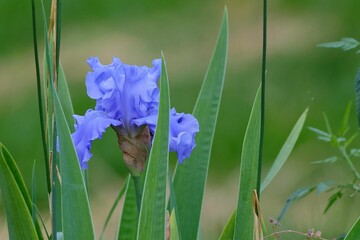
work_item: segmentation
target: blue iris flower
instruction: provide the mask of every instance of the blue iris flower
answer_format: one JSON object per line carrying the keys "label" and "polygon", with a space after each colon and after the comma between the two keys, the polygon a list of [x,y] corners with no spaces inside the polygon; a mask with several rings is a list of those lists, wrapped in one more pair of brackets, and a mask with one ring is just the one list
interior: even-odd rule
{"label": "blue iris flower", "polygon": [[[88,63],[93,70],[86,75],[86,81],[87,93],[89,97],[96,100],[96,105],[94,109],[88,109],[84,116],[74,115],[76,122],[75,127],[75,131],[72,136],[82,170],[88,167],[88,162],[92,155],[90,151],[92,140],[99,139],[108,127],[112,127],[119,135],[128,139],[135,139],[144,130],[144,126],[149,131],[151,138],[154,134],[156,127],[159,103],[159,89],[157,84],[160,76],[161,66],[161,59],[152,60],[153,67],[129,65],[122,63],[120,59],[114,57],[111,64],[107,65],[102,65],[97,57],[88,58]],[[194,138],[199,129],[198,121],[190,114],[178,113],[172,108],[170,116],[169,150],[177,153],[179,162],[182,163],[185,159],[189,157],[196,144]]]}

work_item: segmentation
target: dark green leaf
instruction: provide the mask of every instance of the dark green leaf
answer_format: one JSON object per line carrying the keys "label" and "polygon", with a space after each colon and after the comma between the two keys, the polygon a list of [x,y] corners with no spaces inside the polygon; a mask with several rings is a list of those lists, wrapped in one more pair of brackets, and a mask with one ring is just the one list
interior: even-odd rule
{"label": "dark green leaf", "polygon": [[160,100],[159,111],[155,134],[150,154],[148,161],[140,212],[139,219],[138,234],[137,239],[165,239],[165,233],[166,195],[166,185],[168,168],[169,152],[169,130],[170,108],[169,89],[167,71],[164,56],[162,56],[162,66],[160,80]]}
{"label": "dark green leaf", "polygon": [[330,209],[333,204],[343,196],[342,191],[343,190],[339,190],[339,191],[330,196],[330,199],[329,197],[328,203],[324,211],[325,214],[329,209]]}
{"label": "dark green leaf", "polygon": [[199,229],[200,216],[202,205],[205,186],[208,170],[212,145],[224,81],[227,57],[228,41],[228,21],[227,10],[225,9],[223,18],[216,46],[194,109],[193,114],[198,120],[200,127],[200,131],[195,138],[197,146],[194,150],[190,158],[186,159],[182,165],[177,164],[175,175],[173,180],[177,205],[177,211],[179,218],[178,222],[181,238],[185,240],[190,239],[196,239],[198,235]]}
{"label": "dark green leaf", "polygon": [[355,80],[355,87],[356,103],[356,109],[357,115],[358,125],[360,128],[360,68],[359,68],[356,75]]}

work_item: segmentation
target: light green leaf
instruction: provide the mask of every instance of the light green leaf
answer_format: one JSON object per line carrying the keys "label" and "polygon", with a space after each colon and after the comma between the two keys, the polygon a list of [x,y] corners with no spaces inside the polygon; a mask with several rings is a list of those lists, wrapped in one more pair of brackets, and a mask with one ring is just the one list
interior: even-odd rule
{"label": "light green leaf", "polygon": [[243,144],[240,169],[240,187],[238,199],[236,219],[234,239],[249,240],[253,240],[254,228],[254,223],[252,205],[252,198],[253,190],[257,188],[258,166],[260,138],[261,100],[261,93],[260,95],[261,84],[256,95],[245,134]]}
{"label": "light green leaf", "polygon": [[57,129],[60,152],[60,160],[59,162],[62,187],[61,188],[63,225],[63,233],[64,239],[87,239],[89,240],[94,239],[94,232],[93,225],[88,198],[85,185],[80,168],[80,166],[71,136],[70,131],[58,96],[52,87],[54,99],[55,116]]}
{"label": "light green leaf", "polygon": [[0,144],[0,185],[4,207],[5,209],[9,235],[9,239],[42,239],[41,230],[38,234],[32,219],[31,212],[32,207],[30,198],[24,184],[23,180],[14,160],[4,145]]}
{"label": "light green leaf", "polygon": [[59,69],[58,82],[58,94],[61,104],[63,108],[64,114],[71,132],[73,132],[74,128],[74,120],[73,116],[74,114],[73,107],[70,94],[67,83],[65,75],[62,67],[60,63]]}
{"label": "light green leaf", "polygon": [[176,216],[175,209],[173,209],[170,216],[170,240],[179,240],[179,236],[178,227],[176,219]]}
{"label": "light green leaf", "polygon": [[232,214],[227,224],[223,230],[219,239],[220,240],[232,240],[234,237],[235,224],[236,214],[236,209]]}
{"label": "light green leaf", "polygon": [[298,120],[293,128],[284,144],[281,149],[272,166],[268,173],[264,179],[261,185],[261,192],[264,190],[277,174],[280,170],[288,158],[293,149],[302,130],[307,115],[308,109],[306,109],[302,114]]}
{"label": "light green leaf", "polygon": [[191,157],[185,160],[183,164],[177,165],[175,175],[173,180],[177,205],[177,211],[179,218],[180,234],[182,239],[196,239],[198,234],[200,217],[206,180],[207,178],[209,164],[212,145],[224,81],[227,57],[228,41],[228,22],[227,9],[225,9],[223,18],[216,46],[201,89],[193,114],[198,120],[200,127],[200,131],[195,138],[197,146],[193,151]]}
{"label": "light green leaf", "polygon": [[360,239],[360,217],[359,217],[350,230],[346,236],[344,240],[356,240]]}
{"label": "light green leaf", "polygon": [[123,210],[121,218],[120,225],[118,229],[118,240],[132,240],[136,239],[137,234],[138,220],[138,212],[136,204],[135,193],[134,183],[130,177],[128,177],[126,188],[126,194],[123,206]]}
{"label": "light green leaf", "polygon": [[339,41],[331,42],[318,44],[317,47],[334,48],[340,48],[344,50],[345,51],[351,50],[351,49],[355,48],[360,45],[360,42],[352,38],[343,38]]}
{"label": "light green leaf", "polygon": [[166,200],[166,184],[168,168],[169,150],[169,130],[170,108],[169,90],[168,79],[165,60],[162,54],[162,66],[160,80],[160,102],[159,111],[155,134],[150,154],[148,161],[145,180],[140,212],[139,219],[138,234],[137,239],[165,239],[165,222]]}

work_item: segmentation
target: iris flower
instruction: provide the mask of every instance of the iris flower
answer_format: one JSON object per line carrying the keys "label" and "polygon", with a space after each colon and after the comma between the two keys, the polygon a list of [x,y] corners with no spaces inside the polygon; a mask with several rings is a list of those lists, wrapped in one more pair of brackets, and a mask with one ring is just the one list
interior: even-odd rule
{"label": "iris flower", "polygon": [[[90,152],[92,141],[96,139],[100,139],[107,128],[111,127],[116,131],[120,147],[124,153],[130,154],[130,160],[136,160],[139,155],[137,151],[140,151],[144,162],[146,159],[156,127],[159,103],[159,89],[157,84],[160,76],[161,66],[161,59],[153,60],[152,67],[130,65],[124,64],[119,58],[113,58],[112,64],[106,65],[102,65],[97,57],[87,59],[92,70],[87,74],[86,79],[87,94],[91,98],[96,100],[95,108],[87,110],[84,116],[74,115],[76,121],[75,130],[72,137],[82,170],[88,168],[88,162],[92,156]],[[179,164],[189,157],[196,144],[194,139],[196,134],[199,130],[199,126],[198,122],[191,114],[179,113],[173,108],[170,113],[169,150],[177,153]]]}

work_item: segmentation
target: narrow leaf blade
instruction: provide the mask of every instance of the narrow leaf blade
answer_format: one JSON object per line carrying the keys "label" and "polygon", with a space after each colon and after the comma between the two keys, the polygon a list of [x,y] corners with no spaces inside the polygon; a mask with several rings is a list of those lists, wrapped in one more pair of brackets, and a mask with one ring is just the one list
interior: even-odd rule
{"label": "narrow leaf blade", "polygon": [[360,217],[359,217],[350,230],[346,236],[344,240],[355,240],[360,239]]}
{"label": "narrow leaf blade", "polygon": [[62,203],[63,229],[64,239],[94,239],[94,232],[88,197],[87,194],[85,184],[81,173],[80,166],[72,140],[70,131],[58,96],[52,87],[54,99],[55,117],[58,131],[58,137],[60,152],[60,163],[62,187],[61,186]]}
{"label": "narrow leaf blade", "polygon": [[261,85],[257,92],[245,134],[242,151],[240,170],[240,187],[238,199],[236,219],[234,239],[249,240],[253,240],[254,229],[254,224],[252,208],[252,197],[253,191],[257,186],[258,166],[260,135],[260,125],[261,113],[260,109],[261,105],[261,93],[260,95]]}
{"label": "narrow leaf blade", "polygon": [[118,240],[131,240],[136,239],[137,234],[138,218],[138,212],[136,204],[135,193],[134,183],[130,177],[128,177],[128,179],[126,187],[126,194],[123,206],[123,210],[121,218],[120,225],[118,229]]}
{"label": "narrow leaf blade", "polygon": [[19,179],[19,175],[22,180],[20,173],[18,171],[18,176],[14,175],[10,166],[9,167],[9,163],[12,163],[17,168],[16,164],[7,150],[0,142],[0,185],[4,207],[5,207],[6,216],[8,228],[9,236],[10,239],[39,239],[36,229],[33,222],[30,209],[25,200],[21,189],[17,181]]}
{"label": "narrow leaf blade", "polygon": [[190,158],[185,160],[183,164],[177,166],[175,175],[173,180],[177,205],[177,212],[179,216],[180,235],[182,239],[196,239],[198,235],[200,217],[205,187],[210,159],[211,150],[219,108],[225,75],[227,57],[228,41],[228,23],[227,10],[225,9],[223,18],[216,46],[209,66],[193,113],[199,122],[200,130],[196,137],[197,146],[194,150]]}
{"label": "narrow leaf blade", "polygon": [[227,224],[223,230],[219,239],[220,240],[232,240],[234,237],[235,224],[236,214],[236,209],[232,214]]}
{"label": "narrow leaf blade", "polygon": [[261,192],[264,190],[277,174],[280,170],[288,158],[294,147],[301,132],[305,122],[307,116],[308,110],[307,108],[302,114],[298,120],[293,128],[284,144],[281,149],[272,166],[268,173],[264,179],[261,185]]}
{"label": "narrow leaf blade", "polygon": [[169,151],[169,128],[170,108],[169,89],[165,58],[162,55],[162,67],[160,79],[160,102],[159,111],[155,134],[148,163],[145,180],[138,227],[138,239],[165,239],[165,222],[166,200],[166,184],[168,167]]}

